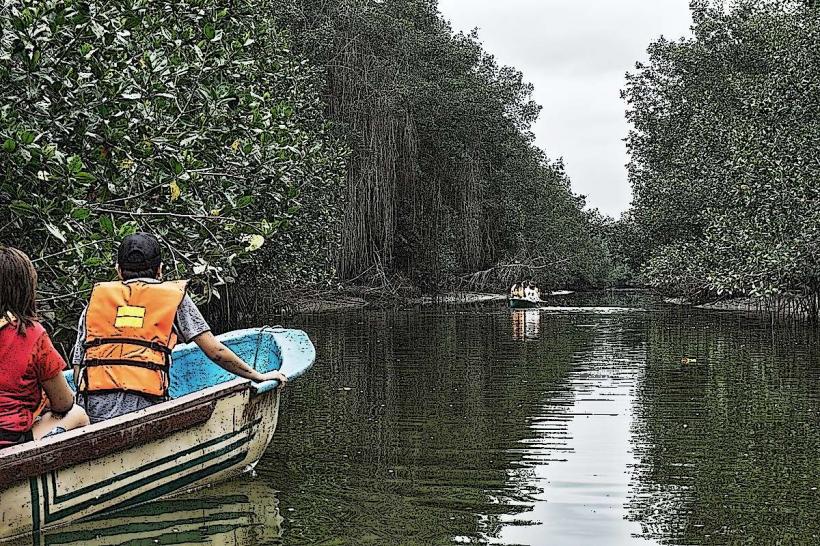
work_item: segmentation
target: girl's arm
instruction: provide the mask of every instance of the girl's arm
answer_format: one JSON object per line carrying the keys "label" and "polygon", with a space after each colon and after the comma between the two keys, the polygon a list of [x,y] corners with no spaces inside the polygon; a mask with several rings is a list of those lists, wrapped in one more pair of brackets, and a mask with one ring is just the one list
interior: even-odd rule
{"label": "girl's arm", "polygon": [[52,378],[43,382],[42,387],[49,399],[51,411],[57,414],[66,414],[71,410],[74,404],[74,394],[62,373],[60,373]]}

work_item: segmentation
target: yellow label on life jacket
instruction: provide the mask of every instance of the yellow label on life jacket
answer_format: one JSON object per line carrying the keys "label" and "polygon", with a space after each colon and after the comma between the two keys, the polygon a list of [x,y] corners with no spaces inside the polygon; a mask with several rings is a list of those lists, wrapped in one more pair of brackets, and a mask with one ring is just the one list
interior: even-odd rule
{"label": "yellow label on life jacket", "polygon": [[120,306],[117,310],[117,314],[114,326],[117,328],[142,328],[144,325],[144,319],[146,310],[144,307]]}

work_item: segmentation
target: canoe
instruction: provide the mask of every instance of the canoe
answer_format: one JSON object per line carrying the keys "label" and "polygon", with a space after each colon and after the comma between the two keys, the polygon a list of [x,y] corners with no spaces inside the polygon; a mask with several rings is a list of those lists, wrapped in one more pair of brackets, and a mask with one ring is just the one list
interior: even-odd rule
{"label": "canoe", "polygon": [[[234,376],[215,365],[192,343],[174,349],[171,371],[171,400],[134,413],[41,440],[0,450],[0,540],[28,534],[36,545],[42,531],[92,516],[130,508],[154,500],[222,481],[253,469],[271,442],[276,428],[280,396],[277,381],[256,384]],[[259,328],[224,334],[218,338],[247,362],[260,371],[280,370],[291,378],[297,378],[311,366],[315,358],[315,348],[303,331],[278,328]]]}
{"label": "canoe", "polygon": [[540,301],[535,301],[527,299],[519,298],[513,298],[511,297],[508,299],[510,308],[515,309],[526,309],[539,308],[545,302],[538,300]]}

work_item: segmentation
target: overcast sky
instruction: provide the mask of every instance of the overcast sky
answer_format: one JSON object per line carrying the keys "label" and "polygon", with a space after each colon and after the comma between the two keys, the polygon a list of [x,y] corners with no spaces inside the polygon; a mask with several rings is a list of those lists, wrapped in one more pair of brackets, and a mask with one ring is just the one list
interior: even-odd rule
{"label": "overcast sky", "polygon": [[645,59],[647,46],[661,35],[674,40],[688,34],[691,21],[687,0],[440,0],[440,10],[456,31],[477,28],[487,51],[495,55],[500,64],[512,65],[523,72],[526,79],[535,85],[535,100],[544,107],[535,129],[538,144],[553,159],[563,156],[575,191],[586,196],[589,205],[615,217],[628,208],[631,197],[625,167],[627,156],[623,141],[628,129],[624,116],[624,104],[618,95],[624,83],[624,75],[638,60]]}

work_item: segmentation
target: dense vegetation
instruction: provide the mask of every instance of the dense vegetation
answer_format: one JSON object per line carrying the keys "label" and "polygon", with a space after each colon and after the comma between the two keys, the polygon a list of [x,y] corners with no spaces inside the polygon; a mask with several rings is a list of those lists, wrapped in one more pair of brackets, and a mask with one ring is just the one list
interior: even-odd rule
{"label": "dense vegetation", "polygon": [[520,72],[496,64],[473,35],[453,34],[432,0],[301,2],[239,0],[224,8],[202,0],[116,0],[105,2],[70,0],[9,0],[0,9],[0,241],[21,247],[37,260],[45,308],[71,318],[94,281],[111,277],[112,252],[121,237],[140,229],[157,233],[166,244],[170,276],[195,276],[206,297],[225,295],[222,286],[236,280],[262,279],[266,287],[335,286],[337,281],[392,284],[396,281],[432,291],[467,284],[499,287],[515,276],[534,276],[547,285],[603,283],[608,272],[607,248],[602,239],[606,222],[573,195],[562,166],[534,147],[530,128],[539,111]]}
{"label": "dense vegetation", "polygon": [[694,37],[676,43],[661,39],[649,47],[650,61],[629,75],[624,95],[629,107],[628,116],[635,128],[627,140],[631,154],[630,173],[634,191],[634,205],[626,227],[640,244],[633,245],[632,264],[646,262],[645,277],[652,284],[667,291],[699,297],[745,295],[771,299],[797,296],[806,313],[816,317],[820,275],[818,248],[820,241],[820,163],[818,159],[818,124],[820,109],[820,15],[802,2],[746,0],[726,10],[721,2],[694,2]]}
{"label": "dense vegetation", "polygon": [[532,143],[530,128],[541,109],[531,99],[532,88],[518,71],[499,65],[483,50],[475,35],[454,34],[437,12],[437,0],[374,2],[370,0],[300,1],[279,0],[275,14],[278,24],[290,31],[296,50],[326,68],[329,115],[343,130],[353,151],[349,167],[341,247],[336,264],[343,280],[400,275],[423,287],[437,289],[468,273],[483,273],[468,278],[498,287],[517,275],[534,275],[550,285],[600,283],[608,271],[595,215],[583,212],[583,200],[572,194],[561,164],[549,161]]}
{"label": "dense vegetation", "polygon": [[156,232],[167,243],[166,264],[171,276],[196,275],[211,282],[200,283],[217,295],[220,285],[233,280],[252,250],[271,257],[264,263],[270,274],[288,281],[326,279],[332,271],[327,249],[338,241],[336,207],[343,183],[344,153],[329,134],[320,93],[322,80],[318,71],[291,54],[270,21],[257,15],[270,6],[262,2],[234,2],[230,10],[213,8],[211,2],[122,0],[101,2],[19,0],[0,7],[0,193],[2,242],[20,247],[36,258],[41,275],[42,297],[64,316],[76,316],[77,305],[95,280],[111,278],[115,242],[137,229]]}

